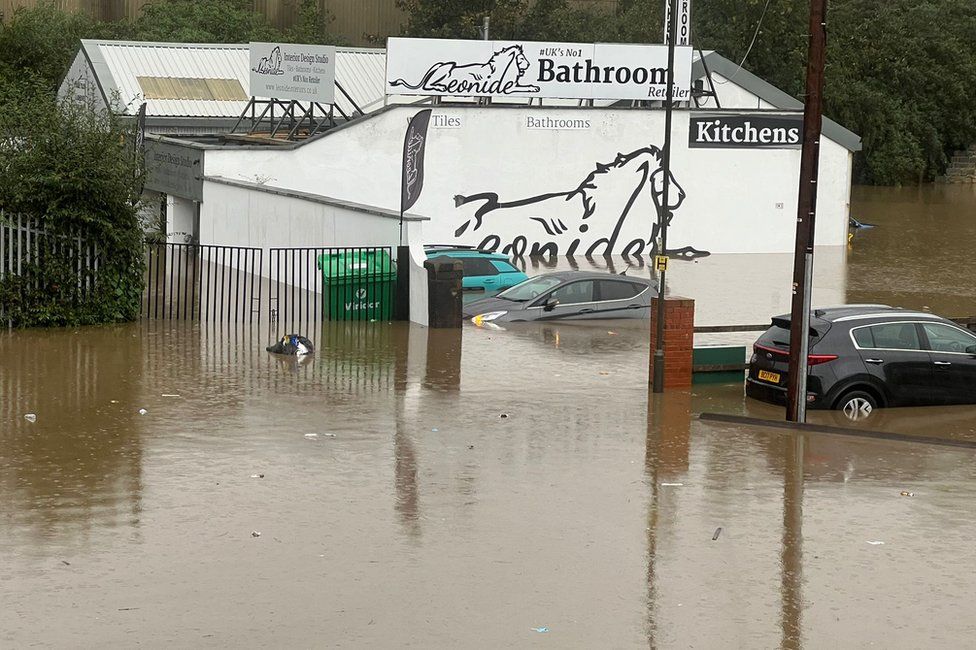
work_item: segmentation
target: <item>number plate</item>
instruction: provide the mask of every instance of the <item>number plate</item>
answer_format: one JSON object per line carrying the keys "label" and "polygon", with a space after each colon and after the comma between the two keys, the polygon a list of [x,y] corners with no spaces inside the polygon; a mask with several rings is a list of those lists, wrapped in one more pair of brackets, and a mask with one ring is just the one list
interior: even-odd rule
{"label": "number plate", "polygon": [[771,371],[760,370],[758,374],[758,378],[763,381],[765,381],[776,384],[780,383],[781,376],[779,373],[769,372]]}

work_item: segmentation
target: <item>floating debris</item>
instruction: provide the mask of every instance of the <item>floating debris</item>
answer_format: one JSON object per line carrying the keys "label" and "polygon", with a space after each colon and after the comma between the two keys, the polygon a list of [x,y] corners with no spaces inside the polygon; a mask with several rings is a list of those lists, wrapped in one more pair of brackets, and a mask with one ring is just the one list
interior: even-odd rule
{"label": "floating debris", "polygon": [[546,627],[534,627],[536,628],[532,628],[532,630],[538,633],[548,633],[550,628]]}
{"label": "floating debris", "polygon": [[304,433],[304,438],[311,440],[317,440],[318,438],[318,434],[316,433],[306,433],[305,435]]}
{"label": "floating debris", "polygon": [[509,414],[505,413],[501,413],[499,417],[502,419],[506,419],[509,418]]}
{"label": "floating debris", "polygon": [[903,491],[899,494],[904,497],[914,497],[916,493],[907,491]]}
{"label": "floating debris", "polygon": [[24,418],[28,421],[32,423],[36,422],[37,418],[36,414],[32,413],[27,413],[29,414],[25,414]]}
{"label": "floating debris", "polygon": [[252,537],[256,538],[261,536],[261,533],[258,531],[252,531],[251,534]]}
{"label": "floating debris", "polygon": [[253,474],[249,477],[252,478],[262,479],[266,476],[263,474]]}
{"label": "floating debris", "polygon": [[146,409],[142,408],[137,412],[141,415],[145,415],[149,412]]}
{"label": "floating debris", "polygon": [[179,398],[182,396],[178,394],[162,394],[161,396],[164,398]]}
{"label": "floating debris", "polygon": [[678,487],[683,486],[683,483],[676,483],[662,482],[660,485],[663,487]]}
{"label": "floating debris", "polygon": [[884,545],[885,543],[884,541],[868,540],[867,543],[871,545]]}
{"label": "floating debris", "polygon": [[722,527],[718,527],[715,531],[715,532],[712,538],[712,541],[716,541],[719,537],[722,531]]}

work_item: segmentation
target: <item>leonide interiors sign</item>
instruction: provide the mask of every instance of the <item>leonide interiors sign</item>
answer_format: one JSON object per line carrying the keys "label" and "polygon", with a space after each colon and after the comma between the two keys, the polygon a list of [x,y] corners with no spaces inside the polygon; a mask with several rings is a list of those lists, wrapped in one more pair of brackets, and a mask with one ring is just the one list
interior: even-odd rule
{"label": "leonide interiors sign", "polygon": [[[661,45],[588,44],[520,41],[488,41],[402,38],[389,38],[387,48],[387,95],[428,95],[594,99],[665,100],[667,91],[667,46]],[[692,66],[692,47],[676,47],[674,100],[689,101]]]}
{"label": "leonide interiors sign", "polygon": [[250,68],[249,79],[251,96],[290,100],[309,101],[330,104],[334,102],[335,84],[335,47],[329,46],[282,43],[259,43],[253,42],[249,44],[250,54]]}

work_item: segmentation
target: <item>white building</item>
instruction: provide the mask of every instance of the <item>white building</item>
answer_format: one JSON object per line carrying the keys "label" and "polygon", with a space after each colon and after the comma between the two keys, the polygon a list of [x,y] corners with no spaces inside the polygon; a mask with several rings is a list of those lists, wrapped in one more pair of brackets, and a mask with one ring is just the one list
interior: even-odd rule
{"label": "white building", "polygon": [[[159,137],[149,144],[149,163],[156,170],[148,188],[168,194],[168,230],[174,237],[193,236],[203,243],[252,246],[397,244],[403,138],[407,122],[421,108],[406,97],[387,97],[383,50],[338,50],[336,77],[365,114],[302,142],[257,144],[219,138],[235,121],[249,98],[247,45],[222,46],[85,41],[62,87],[62,94],[83,92],[128,115],[146,101],[149,132],[194,138]],[[427,147],[424,191],[411,212],[425,216],[424,241],[481,245],[519,254],[648,254],[655,234],[656,204],[663,200],[660,153],[664,135],[664,110],[621,102],[554,101],[487,104],[469,100],[434,103]],[[673,213],[668,239],[669,252],[688,257],[720,253],[783,253],[793,250],[800,152],[796,135],[803,112],[800,102],[711,51],[693,64],[693,79],[704,79],[709,69],[718,94],[675,112],[672,157],[673,188],[668,201]],[[846,243],[853,153],[861,147],[858,136],[825,119],[820,164],[817,245],[841,247]],[[353,105],[343,97],[336,101],[352,116]]]}

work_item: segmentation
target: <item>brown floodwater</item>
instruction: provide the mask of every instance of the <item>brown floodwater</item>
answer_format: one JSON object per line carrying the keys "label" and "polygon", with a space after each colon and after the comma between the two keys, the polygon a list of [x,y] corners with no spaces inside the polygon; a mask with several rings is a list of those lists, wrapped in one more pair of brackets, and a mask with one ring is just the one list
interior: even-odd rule
{"label": "brown floodwater", "polygon": [[[0,647],[11,647],[708,647],[960,647],[970,644],[976,629],[969,605],[976,597],[971,548],[976,531],[976,451],[935,445],[850,438],[700,421],[695,414],[711,411],[780,420],[782,409],[745,400],[741,385],[701,386],[656,397],[647,395],[648,336],[645,323],[531,324],[505,329],[434,330],[388,323],[328,323],[306,330],[319,349],[303,363],[272,358],[263,348],[280,331],[256,326],[144,322],[123,326],[0,333]],[[973,268],[952,228],[972,234],[974,204],[953,188],[857,191],[854,216],[879,226],[854,237],[843,288],[852,301],[888,301],[957,315],[976,312],[971,283]],[[976,407],[882,410],[861,427],[976,442]],[[717,318],[742,308],[721,303],[705,292],[700,310]],[[691,275],[748,265],[714,259],[686,267]],[[935,227],[912,229],[931,201]],[[928,236],[928,260],[911,256],[922,236]],[[814,422],[847,425],[831,413],[817,412]],[[938,280],[951,262],[960,274]]]}

